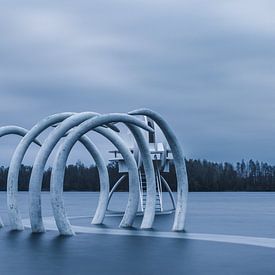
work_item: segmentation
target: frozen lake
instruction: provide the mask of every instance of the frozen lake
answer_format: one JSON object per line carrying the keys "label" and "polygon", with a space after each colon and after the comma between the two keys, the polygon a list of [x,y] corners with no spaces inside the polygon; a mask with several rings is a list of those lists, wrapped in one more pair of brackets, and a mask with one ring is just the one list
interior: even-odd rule
{"label": "frozen lake", "polygon": [[[275,265],[274,261],[275,249],[261,246],[224,242],[171,238],[169,234],[162,233],[164,237],[151,237],[145,236],[104,234],[104,229],[117,229],[121,217],[106,217],[104,225],[95,227],[103,230],[103,234],[78,234],[74,237],[69,238],[59,237],[57,231],[50,231],[44,234],[38,235],[31,234],[29,228],[23,232],[9,232],[8,227],[0,230],[0,274],[122,274],[264,274],[275,274]],[[231,193],[189,193],[188,211],[186,225],[186,232],[191,234],[198,233],[213,235],[237,236],[250,237],[254,240],[266,238],[267,242],[275,237],[275,193]],[[65,192],[64,197],[68,215],[74,217],[70,220],[72,224],[91,228],[90,221],[97,203],[98,193],[82,192]],[[174,215],[161,215],[156,218],[154,230],[147,233],[162,232],[170,232]],[[117,210],[123,209],[127,199],[127,193],[116,193],[112,200],[110,208]],[[23,218],[28,219],[28,193],[22,192],[19,195],[20,207]],[[0,211],[4,222],[8,223],[6,212],[6,195],[3,191],[0,195]],[[48,192],[43,195],[43,216],[52,216]],[[139,225],[141,217],[137,217],[135,226]]]}

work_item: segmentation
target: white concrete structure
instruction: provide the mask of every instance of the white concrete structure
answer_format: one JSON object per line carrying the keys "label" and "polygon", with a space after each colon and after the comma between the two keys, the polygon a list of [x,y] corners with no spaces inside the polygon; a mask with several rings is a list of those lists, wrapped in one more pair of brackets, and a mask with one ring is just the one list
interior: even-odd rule
{"label": "white concrete structure", "polygon": [[[0,127],[0,137],[1,137],[12,134],[17,135],[24,137],[28,132],[28,130],[24,128],[17,126],[11,125],[13,126],[6,126]],[[38,145],[41,146],[40,142],[38,140],[34,139],[33,142]],[[0,216],[0,228],[4,226],[3,222]]]}
{"label": "white concrete structure", "polygon": [[[115,158],[119,164],[120,170],[128,174],[129,182],[129,195],[127,204],[119,227],[131,227],[137,214],[139,202],[141,202],[142,218],[141,229],[148,229],[152,228],[156,211],[163,211],[159,193],[162,185],[166,188],[170,195],[172,202],[175,207],[175,217],[173,227],[173,231],[182,231],[184,227],[187,201],[188,185],[184,157],[180,144],[170,126],[159,114],[147,109],[141,109],[127,114],[114,113],[101,115],[93,112],[74,113],[70,112],[51,115],[40,121],[29,131],[16,126],[0,127],[0,137],[7,134],[17,134],[24,136],[16,148],[12,157],[8,174],[7,189],[7,204],[11,230],[23,230],[24,226],[21,217],[17,200],[19,170],[25,154],[33,141],[41,146],[38,152],[34,162],[29,185],[29,202],[30,224],[33,232],[38,233],[45,231],[42,215],[41,202],[41,192],[43,175],[46,163],[51,153],[59,141],[63,139],[57,151],[53,166],[50,185],[52,206],[55,222],[61,235],[74,235],[74,231],[67,217],[62,197],[64,176],[67,159],[72,148],[78,140],[83,144],[92,156],[98,169],[100,181],[100,195],[95,214],[92,220],[93,225],[103,223],[108,204],[112,195],[116,188],[125,177],[124,174],[110,192],[108,171],[104,160],[96,146],[85,134],[92,130],[97,132],[109,140],[116,147]],[[176,205],[169,185],[160,174],[159,170],[164,171],[169,171],[169,163],[173,158],[177,175],[178,196]],[[119,122],[125,123],[134,139],[134,147],[130,148],[117,133],[119,130],[114,124]],[[155,123],[160,127],[171,149],[167,149],[163,143],[156,143],[154,129]],[[55,126],[41,145],[36,139],[42,132],[51,126]],[[138,119],[133,115],[143,115],[145,120]],[[0,218],[0,227],[4,225]],[[146,201],[143,195],[146,191]],[[160,209],[155,208],[159,203]]]}
{"label": "white concrete structure", "polygon": [[177,182],[177,202],[174,222],[173,227],[173,231],[180,231],[184,230],[185,221],[187,205],[188,187],[188,182],[186,168],[183,151],[181,145],[176,136],[174,132],[166,121],[162,117],[161,115],[151,110],[147,109],[141,109],[130,112],[130,114],[135,115],[144,115],[150,118],[156,122],[163,132],[171,149],[174,158],[174,162],[176,170]]}

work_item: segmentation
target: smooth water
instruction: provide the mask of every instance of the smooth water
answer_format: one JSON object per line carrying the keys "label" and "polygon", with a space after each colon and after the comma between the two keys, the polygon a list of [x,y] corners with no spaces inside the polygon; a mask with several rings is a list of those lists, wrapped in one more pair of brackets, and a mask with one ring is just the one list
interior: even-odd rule
{"label": "smooth water", "polygon": [[[11,232],[7,227],[0,230],[0,274],[126,274],[275,274],[274,249],[253,246],[190,240],[152,238],[148,237],[102,235],[94,234],[78,234],[71,238],[60,237],[55,230],[44,234],[31,234],[29,228],[23,232]],[[275,238],[275,193],[190,193],[189,198],[186,225],[186,231],[190,233],[211,233]],[[64,197],[68,215],[75,217],[70,223],[79,225],[90,226],[90,218],[83,218],[79,216],[91,216],[95,209],[99,193],[81,192],[65,192]],[[156,217],[154,230],[161,231],[170,231],[173,220],[173,215],[164,215]],[[115,193],[110,206],[112,210],[123,210],[127,200],[127,193]],[[22,218],[28,218],[28,193],[20,192],[18,197]],[[52,216],[49,193],[44,192],[42,202],[43,216]],[[6,192],[1,192],[0,197],[0,211],[4,222],[8,223],[6,211]],[[117,228],[121,217],[106,217],[104,227],[111,228]],[[165,194],[166,207],[170,207],[167,194]],[[137,217],[135,226],[139,225],[141,217]]]}

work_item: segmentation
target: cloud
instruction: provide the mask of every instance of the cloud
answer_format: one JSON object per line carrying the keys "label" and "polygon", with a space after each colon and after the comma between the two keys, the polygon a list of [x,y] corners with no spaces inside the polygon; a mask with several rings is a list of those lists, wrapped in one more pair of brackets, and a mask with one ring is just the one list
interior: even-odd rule
{"label": "cloud", "polygon": [[[30,1],[3,2],[0,13],[0,33],[1,37],[0,50],[0,125],[15,124],[30,128],[36,121],[52,113],[64,111],[84,111],[91,110],[101,112],[126,111],[143,106],[149,107],[162,113],[175,129],[183,144],[188,157],[205,158],[216,160],[234,161],[244,158],[254,158],[275,162],[273,154],[275,130],[273,120],[275,116],[274,69],[275,50],[273,46],[275,41],[274,17],[272,12],[275,4],[271,1],[232,1],[228,2],[198,1],[78,1],[77,3],[64,1]],[[0,161],[7,164],[8,158],[5,153],[0,156]],[[6,152],[10,146],[1,144],[2,152]]]}

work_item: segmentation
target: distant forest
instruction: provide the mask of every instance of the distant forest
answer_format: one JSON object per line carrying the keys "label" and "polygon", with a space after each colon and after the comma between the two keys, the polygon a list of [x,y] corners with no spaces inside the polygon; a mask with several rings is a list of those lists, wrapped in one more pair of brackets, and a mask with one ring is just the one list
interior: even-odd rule
{"label": "distant forest", "polygon": [[[251,160],[238,162],[234,165],[230,163],[217,163],[204,160],[198,160],[188,159],[186,163],[189,182],[189,191],[275,191],[275,167],[266,163]],[[64,191],[99,191],[99,180],[96,166],[87,167],[79,161],[74,165],[67,165],[64,186]],[[19,191],[27,191],[32,167],[22,165],[19,178]],[[110,163],[108,167],[111,186],[113,186],[120,176],[116,163]],[[173,191],[176,191],[175,170],[173,166],[169,173],[163,173],[164,178],[168,181]],[[5,192],[8,169],[4,167],[0,167],[0,190]],[[44,172],[43,185],[43,191],[49,191],[51,167]],[[125,180],[120,186],[118,191],[128,191],[128,185]]]}

